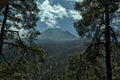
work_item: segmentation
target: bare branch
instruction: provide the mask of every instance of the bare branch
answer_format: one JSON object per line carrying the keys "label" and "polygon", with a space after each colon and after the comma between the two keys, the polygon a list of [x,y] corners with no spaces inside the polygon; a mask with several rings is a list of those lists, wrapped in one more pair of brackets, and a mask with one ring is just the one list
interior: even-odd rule
{"label": "bare branch", "polygon": [[18,22],[16,21],[22,21],[20,18],[8,15],[8,17],[14,21]]}
{"label": "bare branch", "polygon": [[87,51],[88,53],[88,50],[94,46],[98,45],[102,45],[105,46],[105,43],[101,42],[93,44],[91,44],[89,45],[83,55],[85,58]]}
{"label": "bare branch", "polygon": [[7,60],[5,56],[2,54],[1,55],[2,57],[7,64],[11,69],[11,70],[15,70],[13,68]]}
{"label": "bare branch", "polygon": [[[20,46],[25,46],[24,43],[21,38],[18,31],[6,30],[7,32],[11,32],[16,33],[17,37],[18,36],[20,44],[19,46],[22,45]],[[14,44],[14,46],[15,46],[15,45]]]}
{"label": "bare branch", "polygon": [[6,30],[5,31],[5,32],[9,32],[18,34],[19,32],[18,31]]}
{"label": "bare branch", "polygon": [[9,3],[9,5],[16,7],[18,7],[19,9],[23,9],[25,8],[21,6],[21,5]]}
{"label": "bare branch", "polygon": [[114,39],[117,43],[118,42],[115,31],[114,31],[112,27],[110,27],[111,32],[112,31],[111,35],[113,39],[114,42]]}
{"label": "bare branch", "polygon": [[11,45],[15,47],[21,47],[18,45],[16,45],[12,43],[4,42],[2,43],[5,44]]}
{"label": "bare branch", "polygon": [[105,31],[100,34],[98,39],[100,40],[100,39],[105,33]]}
{"label": "bare branch", "polygon": [[40,51],[38,49],[34,49],[30,47],[28,47],[24,45],[20,46],[22,45],[17,45],[12,43],[4,42],[3,43],[3,44],[12,45],[10,46],[18,47],[26,49],[33,51]]}

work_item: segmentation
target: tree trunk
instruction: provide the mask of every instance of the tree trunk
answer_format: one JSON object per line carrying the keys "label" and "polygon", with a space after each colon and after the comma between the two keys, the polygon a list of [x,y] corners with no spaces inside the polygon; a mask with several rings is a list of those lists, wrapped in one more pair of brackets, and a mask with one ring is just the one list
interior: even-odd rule
{"label": "tree trunk", "polygon": [[4,17],[2,26],[0,34],[0,56],[2,54],[3,42],[4,35],[4,31],[6,24],[7,16],[9,8],[9,4],[7,5],[6,5],[4,13]]}
{"label": "tree trunk", "polygon": [[112,80],[112,76],[111,63],[110,49],[110,25],[109,12],[108,7],[109,7],[108,3],[106,3],[105,8],[105,14],[106,20],[105,33],[105,45],[106,59],[106,66],[107,72],[106,70],[107,74],[107,80]]}

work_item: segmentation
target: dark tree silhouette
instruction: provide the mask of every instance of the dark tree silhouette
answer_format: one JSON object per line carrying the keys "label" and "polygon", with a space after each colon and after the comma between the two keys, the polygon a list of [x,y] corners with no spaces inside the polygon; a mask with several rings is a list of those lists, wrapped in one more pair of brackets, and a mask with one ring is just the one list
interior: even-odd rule
{"label": "dark tree silhouette", "polygon": [[[44,57],[43,59],[44,54],[43,54],[44,52],[41,47],[36,43],[36,39],[39,34],[40,36],[40,32],[36,30],[36,23],[38,20],[37,14],[39,11],[39,10],[35,1],[33,0],[29,0],[29,2],[25,0],[26,1],[20,0],[9,0],[9,2],[2,7],[1,6],[0,17],[1,15],[0,22],[0,59],[0,68],[1,66],[0,73],[0,79],[17,79],[16,76],[20,76],[21,79],[25,78],[29,79],[30,78],[35,78],[39,79],[38,77],[40,76],[39,71],[39,66],[38,63],[44,62]],[[13,53],[14,53],[18,56],[14,56],[17,58],[10,59],[8,60],[6,57],[6,55],[9,55]],[[7,64],[7,66],[3,63],[4,62],[8,63]],[[36,76],[34,73],[35,71],[37,71],[39,72],[36,72]],[[4,49],[5,48],[9,51],[5,51]],[[30,72],[28,69],[32,70],[31,71],[31,74]],[[21,75],[16,75],[16,74],[20,74]],[[28,75],[32,74],[31,75],[31,76]],[[14,78],[12,77],[13,75],[14,77]],[[3,0],[6,1],[8,0]],[[6,9],[1,9],[4,8]],[[8,53],[3,53],[6,52]],[[10,75],[12,76],[7,76]],[[2,4],[1,2],[0,4]],[[23,76],[24,74],[24,78]],[[4,61],[3,60],[4,58]]]}
{"label": "dark tree silhouette", "polygon": [[[83,2],[77,2],[75,6],[75,9],[81,12],[82,18],[82,19],[75,23],[75,27],[78,32],[80,36],[85,36],[92,37],[92,42],[87,49],[85,53],[86,56],[86,54],[89,50],[91,47],[98,46],[98,48],[101,44],[105,49],[106,59],[106,67],[107,71],[106,71],[107,76],[107,80],[112,80],[112,76],[111,61],[111,45],[112,41],[116,41],[117,43],[116,33],[113,29],[110,24],[111,24],[112,19],[113,19],[115,14],[113,13],[117,12],[118,8],[118,4],[109,2],[110,1],[104,0],[83,0]],[[96,50],[95,48],[94,50]]]}

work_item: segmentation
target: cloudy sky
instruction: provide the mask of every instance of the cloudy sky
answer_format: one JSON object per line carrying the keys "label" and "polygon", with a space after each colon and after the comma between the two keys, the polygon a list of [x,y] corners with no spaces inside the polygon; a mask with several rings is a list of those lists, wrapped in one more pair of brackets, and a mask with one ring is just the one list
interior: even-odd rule
{"label": "cloudy sky", "polygon": [[75,1],[82,1],[80,0],[37,0],[38,8],[39,6],[40,11],[38,17],[39,15],[40,19],[37,23],[38,27],[38,29],[42,32],[47,29],[50,28],[59,28],[65,31],[68,31],[74,34],[75,35],[77,35],[77,33],[75,29],[74,28],[73,23],[79,20],[80,18],[81,20],[81,15],[80,17],[79,12],[75,11],[74,8]]}

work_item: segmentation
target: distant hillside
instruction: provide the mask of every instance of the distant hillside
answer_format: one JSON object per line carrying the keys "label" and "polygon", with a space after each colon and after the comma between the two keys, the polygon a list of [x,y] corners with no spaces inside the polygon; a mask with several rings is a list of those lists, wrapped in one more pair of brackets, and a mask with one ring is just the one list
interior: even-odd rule
{"label": "distant hillside", "polygon": [[55,58],[59,57],[58,58],[60,59],[64,59],[63,58],[59,58],[62,56],[66,57],[70,54],[72,53],[76,53],[78,54],[82,53],[85,48],[84,43],[84,42],[88,41],[85,39],[81,39],[73,35],[69,32],[68,31],[64,31],[58,28],[51,28],[53,29],[48,29],[42,33],[38,39],[38,44],[40,44],[44,49],[47,53],[48,58],[49,57],[51,56]]}
{"label": "distant hillside", "polygon": [[[86,47],[84,46],[84,42],[88,41],[84,39],[80,39],[72,35],[70,35],[72,34],[68,32],[68,33],[63,31],[59,29],[58,30],[54,29],[56,30],[51,30],[45,31],[39,39],[38,43],[42,46],[46,53],[47,58],[47,62],[41,66],[43,66],[43,71],[47,73],[44,76],[44,80],[48,80],[47,78],[54,75],[58,76],[57,75],[61,76],[64,75],[65,67],[67,63],[68,56],[72,54],[78,54],[78,55],[83,53],[85,51]],[[55,32],[52,31],[57,31]],[[49,70],[50,69],[52,70]]]}
{"label": "distant hillside", "polygon": [[66,41],[71,40],[77,40],[79,38],[75,36],[74,35],[67,31],[64,31],[58,28],[54,28],[50,29],[52,28],[48,29],[45,31],[40,35],[39,40],[46,40],[59,41],[63,41],[68,40]]}

